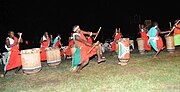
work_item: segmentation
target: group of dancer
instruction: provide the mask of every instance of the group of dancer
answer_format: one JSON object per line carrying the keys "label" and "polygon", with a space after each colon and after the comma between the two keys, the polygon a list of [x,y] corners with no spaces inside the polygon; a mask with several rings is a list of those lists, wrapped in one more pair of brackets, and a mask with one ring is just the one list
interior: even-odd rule
{"label": "group of dancer", "polygon": [[[82,30],[79,25],[74,25],[72,31],[73,29],[73,32],[69,38],[69,44],[66,51],[65,54],[73,57],[72,62],[73,63],[72,66],[77,68],[76,71],[76,73],[80,73],[80,72],[89,62],[91,57],[95,55],[97,55],[97,63],[99,64],[102,62],[106,61],[106,58],[101,55],[100,48],[99,44],[102,44],[98,41],[94,43],[93,35],[97,36],[99,32],[95,33],[91,32]],[[14,74],[16,75],[21,68],[22,66],[21,58],[19,48],[19,44],[22,43],[23,43],[23,39],[21,37],[22,33],[18,33],[19,37],[19,39],[16,37],[14,32],[13,31],[9,31],[8,33],[8,37],[6,39],[5,48],[7,49],[8,53],[8,57],[4,66],[3,75],[4,76],[6,75],[7,71],[17,68]],[[141,36],[144,40],[144,49],[148,51],[152,49],[152,48],[157,52],[154,58],[157,58],[157,54],[162,50],[165,48],[162,39],[159,35],[159,34],[163,34],[173,32],[171,31],[160,31],[157,21],[156,23],[155,21],[150,29],[146,29],[145,25],[143,24],[142,23],[139,27]],[[62,45],[60,39],[61,41],[61,37],[59,33],[53,40],[53,38],[51,34],[49,37],[48,32],[45,32],[40,41],[40,47],[41,51],[40,55],[41,61],[43,61],[47,60],[46,58],[46,54],[45,49],[51,46],[51,47],[56,48],[61,48]],[[119,39],[123,37],[120,31],[120,29],[116,28],[115,32],[114,36],[113,34],[114,40],[112,44],[111,43],[112,49],[112,53],[116,51],[117,45],[116,45]],[[177,40],[178,38],[179,40],[180,36],[176,36],[176,35],[180,35],[180,23],[175,24],[173,29],[174,33],[174,37],[175,35]],[[75,48],[76,49],[75,52],[71,52],[71,48]],[[62,50],[60,55],[62,55],[65,53]],[[180,44],[176,43],[176,45],[180,45]]]}
{"label": "group of dancer", "polygon": [[163,41],[160,35],[161,34],[165,34],[169,33],[170,34],[171,32],[175,32],[173,33],[174,39],[174,45],[176,46],[180,45],[180,42],[177,41],[180,41],[180,23],[177,22],[180,20],[176,20],[174,25],[175,26],[166,31],[161,31],[159,27],[157,22],[154,22],[152,26],[152,28],[151,26],[149,30],[147,27],[149,27],[144,25],[144,24],[139,25],[139,26],[141,37],[142,38],[144,39],[144,47],[145,51],[149,51],[152,50],[152,48],[156,51],[156,55],[155,53],[154,58],[157,58],[157,56],[160,52],[161,51],[165,48],[165,44],[164,46]]}
{"label": "group of dancer", "polygon": [[[80,73],[80,72],[89,62],[89,58],[95,55],[97,55],[97,63],[99,64],[102,62],[106,61],[105,57],[102,57],[102,55],[99,50],[100,50],[99,44],[101,44],[98,42],[96,43],[95,44],[92,36],[95,35],[97,36],[99,34],[87,31],[81,30],[79,25],[75,25],[73,28],[73,32],[69,38],[69,43],[65,53],[66,55],[73,56],[75,57],[74,60],[77,59],[79,59],[78,64],[74,66],[79,67],[76,69],[76,73]],[[8,36],[6,39],[5,48],[7,49],[8,53],[8,57],[6,60],[3,71],[3,75],[0,76],[3,77],[4,77],[9,70],[15,69],[17,70],[13,73],[16,75],[22,67],[22,63],[21,58],[19,46],[20,46],[20,43],[23,43],[23,39],[21,37],[22,33],[18,33],[19,37],[19,39],[16,37],[14,31],[10,31],[8,32]],[[46,61],[46,48],[50,47],[55,48],[61,48],[62,45],[60,39],[61,41],[61,37],[59,33],[57,36],[53,41],[53,39],[52,35],[49,36],[48,32],[44,32],[44,33],[40,40],[40,49],[41,51],[40,56],[40,60],[42,61]],[[71,47],[79,48],[79,53],[72,53],[70,48],[73,48]],[[61,55],[65,54],[60,49],[61,54],[59,55]],[[80,56],[77,58],[76,59],[76,56]],[[77,49],[76,52],[78,51]]]}

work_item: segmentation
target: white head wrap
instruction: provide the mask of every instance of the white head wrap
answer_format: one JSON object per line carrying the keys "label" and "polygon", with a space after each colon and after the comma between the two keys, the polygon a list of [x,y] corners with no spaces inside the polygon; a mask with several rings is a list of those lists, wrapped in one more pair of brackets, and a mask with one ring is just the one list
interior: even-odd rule
{"label": "white head wrap", "polygon": [[80,26],[76,26],[73,30],[75,32],[79,27]]}
{"label": "white head wrap", "polygon": [[157,25],[153,27],[155,28],[159,27],[157,26]]}

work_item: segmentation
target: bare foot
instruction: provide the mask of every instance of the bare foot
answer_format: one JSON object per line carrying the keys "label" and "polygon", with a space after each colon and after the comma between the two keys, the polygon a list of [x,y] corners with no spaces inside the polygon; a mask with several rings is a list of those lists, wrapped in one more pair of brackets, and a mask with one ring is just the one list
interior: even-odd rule
{"label": "bare foot", "polygon": [[77,69],[76,74],[80,74],[80,71],[78,70]]}
{"label": "bare foot", "polygon": [[16,75],[21,74],[19,72],[15,72],[14,75]]}
{"label": "bare foot", "polygon": [[105,62],[107,60],[104,58],[99,60],[98,59],[98,64],[102,63],[100,62]]}
{"label": "bare foot", "polygon": [[156,56],[154,56],[154,58],[159,58]]}
{"label": "bare foot", "polygon": [[165,46],[161,48],[161,50],[165,49]]}
{"label": "bare foot", "polygon": [[17,75],[17,73],[14,73],[14,75]]}

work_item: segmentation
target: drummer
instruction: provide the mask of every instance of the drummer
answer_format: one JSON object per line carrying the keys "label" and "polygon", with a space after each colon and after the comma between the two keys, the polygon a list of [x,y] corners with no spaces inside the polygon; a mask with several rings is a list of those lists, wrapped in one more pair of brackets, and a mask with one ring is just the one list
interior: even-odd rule
{"label": "drummer", "polygon": [[[173,36],[174,34],[174,45],[176,46],[180,45],[180,24],[179,22],[176,26],[175,24],[175,27],[173,31],[174,31]],[[175,22],[176,23],[178,20],[175,21]]]}
{"label": "drummer", "polygon": [[60,48],[61,46],[61,35],[59,33],[54,40],[53,43],[52,47],[55,48]]}
{"label": "drummer", "polygon": [[158,24],[159,23],[155,22],[153,23],[153,27],[151,27],[147,34],[149,36],[149,40],[150,44],[156,52],[157,52],[155,56],[153,57],[156,58],[157,58],[157,53],[159,52],[165,48],[165,46],[163,44],[162,38],[158,35],[160,34],[164,34],[169,32],[171,31],[163,31],[163,32],[159,29]]}
{"label": "drummer", "polygon": [[111,56],[113,52],[116,52],[116,47],[117,49],[116,44],[118,44],[117,41],[122,37],[122,33],[120,31],[120,27],[118,30],[116,27],[115,32],[115,36],[113,35],[114,36],[114,40],[111,45]]}
{"label": "drummer", "polygon": [[[21,58],[19,54],[20,53],[19,48],[19,44],[22,43],[23,43],[23,42],[22,38],[18,39],[14,34],[14,31],[9,31],[8,33],[8,37],[6,39],[5,43],[5,47],[8,52],[7,55],[8,53],[8,59],[7,59],[4,67],[4,71],[3,75],[4,73],[4,77],[7,72],[8,71],[12,69],[15,69],[16,67],[16,71],[14,72],[15,76],[21,68],[22,62],[21,63]],[[18,33],[19,37],[23,34],[18,32],[17,35]]]}
{"label": "drummer", "polygon": [[[92,48],[92,44],[88,43],[86,37],[85,39],[85,34],[90,35],[91,33],[92,32],[88,32],[80,29],[79,25],[75,25],[73,28],[73,30],[75,33],[73,34],[74,42],[75,40],[74,44],[78,46],[77,47],[80,49],[80,53],[74,53],[76,54],[80,54],[80,65],[76,72],[79,73],[80,73],[80,72],[89,62],[89,58],[97,54],[98,58],[98,64],[105,61],[107,59],[102,58],[99,51],[99,47],[97,43],[94,49],[93,47],[93,50],[88,53],[88,51]],[[92,35],[97,35],[97,33],[92,33]]]}
{"label": "drummer", "polygon": [[75,44],[74,43],[73,38],[71,37],[69,37],[69,39],[68,43],[69,41],[68,46],[65,52],[66,56],[65,59],[67,59],[69,57],[73,58],[72,57],[71,47]]}
{"label": "drummer", "polygon": [[144,39],[144,48],[146,51],[150,51],[151,49],[151,47],[149,43],[149,39],[147,35],[147,29],[146,29],[144,24],[143,24],[139,25],[139,26],[141,37],[142,38]]}
{"label": "drummer", "polygon": [[48,32],[44,32],[44,34],[41,38],[40,42],[41,46],[40,45],[41,51],[40,55],[41,61],[43,61],[48,60],[46,58],[46,54],[45,49],[50,46],[50,45],[52,42],[52,36],[51,34],[49,38]]}

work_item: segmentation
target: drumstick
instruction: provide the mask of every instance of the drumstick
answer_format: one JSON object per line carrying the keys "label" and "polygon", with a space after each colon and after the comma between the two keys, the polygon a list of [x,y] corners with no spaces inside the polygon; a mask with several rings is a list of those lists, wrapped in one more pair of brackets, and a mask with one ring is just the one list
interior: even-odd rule
{"label": "drumstick", "polygon": [[101,29],[101,27],[100,27],[94,39],[94,41],[97,37]]}
{"label": "drumstick", "polygon": [[98,40],[91,48],[87,53],[90,53],[99,42]]}
{"label": "drumstick", "polygon": [[171,22],[169,22],[170,28],[171,29],[172,25],[171,27]]}
{"label": "drumstick", "polygon": [[169,36],[174,29],[176,25],[180,22],[180,20],[178,20],[174,25],[173,27],[167,36]]}

